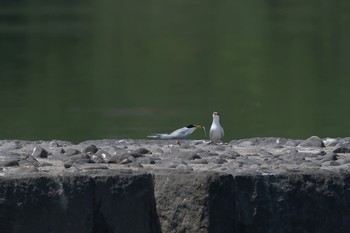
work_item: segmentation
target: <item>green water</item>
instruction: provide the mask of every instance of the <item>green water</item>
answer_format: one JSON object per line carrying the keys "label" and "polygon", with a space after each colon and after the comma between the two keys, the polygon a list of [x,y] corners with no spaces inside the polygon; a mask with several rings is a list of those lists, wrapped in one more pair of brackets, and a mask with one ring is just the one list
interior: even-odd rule
{"label": "green water", "polygon": [[[166,1],[93,1],[33,0],[29,1],[11,0],[0,0],[0,139],[12,139],[43,140],[60,139],[78,142],[88,139],[117,138],[143,138],[155,132],[167,132],[192,123],[203,124],[209,130],[212,111],[219,111],[225,132],[225,140],[262,136],[276,136],[294,138],[305,138],[315,134],[321,137],[349,137],[350,127],[349,115],[350,57],[350,2],[346,0],[248,1],[191,1],[174,0]],[[203,138],[203,132],[197,131],[190,138]]]}

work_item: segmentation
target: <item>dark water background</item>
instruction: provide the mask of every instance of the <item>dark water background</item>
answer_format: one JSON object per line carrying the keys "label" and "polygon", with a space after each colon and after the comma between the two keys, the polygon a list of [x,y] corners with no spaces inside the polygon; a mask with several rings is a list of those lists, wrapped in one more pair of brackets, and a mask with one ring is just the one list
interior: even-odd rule
{"label": "dark water background", "polygon": [[[222,124],[225,129],[225,140],[262,136],[276,136],[294,138],[305,138],[315,134],[321,137],[342,137],[350,135],[350,91],[350,0],[249,1],[177,0],[164,1],[88,0],[0,0],[0,139],[15,139],[42,140],[59,139],[77,141],[105,138],[144,138],[153,132],[167,132],[191,123],[204,124],[209,130],[212,111],[220,111]],[[193,133],[192,138],[203,138],[203,131]]]}

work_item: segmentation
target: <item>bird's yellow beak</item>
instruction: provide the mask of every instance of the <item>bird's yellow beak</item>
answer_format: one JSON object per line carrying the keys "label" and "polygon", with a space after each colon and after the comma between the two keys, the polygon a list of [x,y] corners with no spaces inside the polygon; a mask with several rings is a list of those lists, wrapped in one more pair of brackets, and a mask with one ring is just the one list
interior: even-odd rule
{"label": "bird's yellow beak", "polygon": [[202,128],[202,126],[200,125],[195,125],[196,128]]}

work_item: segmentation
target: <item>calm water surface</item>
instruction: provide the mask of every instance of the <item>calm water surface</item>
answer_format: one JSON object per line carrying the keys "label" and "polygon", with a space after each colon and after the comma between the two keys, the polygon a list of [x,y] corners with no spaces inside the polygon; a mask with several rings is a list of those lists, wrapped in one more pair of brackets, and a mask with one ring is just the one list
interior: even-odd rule
{"label": "calm water surface", "polygon": [[[321,137],[342,137],[350,135],[349,107],[350,65],[350,1],[344,0],[272,1],[190,1],[81,1],[35,0],[31,1],[11,0],[0,0],[0,139],[19,139],[38,140],[63,139],[77,142],[89,139],[114,138],[144,138],[149,134],[157,132],[167,132],[191,123],[203,124],[209,130],[212,111],[220,111],[222,124],[225,129],[225,140],[262,136],[275,136],[295,138],[305,138],[315,134]],[[203,138],[203,132],[197,131],[190,138]]]}

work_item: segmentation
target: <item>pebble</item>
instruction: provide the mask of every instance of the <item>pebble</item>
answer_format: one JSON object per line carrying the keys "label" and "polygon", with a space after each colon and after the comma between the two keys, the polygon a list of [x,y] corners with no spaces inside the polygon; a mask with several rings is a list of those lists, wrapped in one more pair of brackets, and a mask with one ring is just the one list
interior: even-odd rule
{"label": "pebble", "polygon": [[0,167],[8,167],[19,166],[19,164],[18,160],[13,160],[9,159],[11,160],[0,161]]}
{"label": "pebble", "polygon": [[109,160],[112,156],[106,151],[101,149],[100,149],[94,154],[98,157],[101,158],[105,161]]}
{"label": "pebble", "polygon": [[23,167],[25,166],[29,167],[27,166],[38,166],[41,164],[32,156],[27,156],[27,157],[18,161],[19,165]]}
{"label": "pebble", "polygon": [[82,150],[82,153],[91,154],[95,154],[98,150],[98,148],[94,145],[90,145],[86,147]]}
{"label": "pebble", "polygon": [[71,148],[70,148],[66,150],[65,149],[64,156],[69,156],[76,155],[81,153],[79,150]]}
{"label": "pebble", "polygon": [[108,160],[108,163],[116,163],[116,164],[121,162],[123,160],[127,158],[129,156],[126,154],[122,154],[124,155],[115,155],[111,156]]}
{"label": "pebble", "polygon": [[40,146],[35,146],[37,147],[34,147],[32,154],[33,157],[46,158],[48,157],[48,152]]}
{"label": "pebble", "polygon": [[226,159],[235,159],[239,157],[240,155],[240,154],[234,151],[230,152],[219,155],[219,158]]}
{"label": "pebble", "polygon": [[128,164],[133,162],[133,160],[131,160],[128,158],[122,160],[118,163],[123,164]]}
{"label": "pebble", "polygon": [[335,153],[350,153],[350,142],[340,145],[341,146],[333,151]]}
{"label": "pebble", "polygon": [[123,154],[128,153],[128,150],[125,148],[123,148],[114,146],[110,148],[106,151],[113,156],[114,155],[119,155]]}
{"label": "pebble", "polygon": [[47,167],[54,166],[52,163],[46,162],[40,163],[40,166],[43,167]]}
{"label": "pebble", "polygon": [[320,160],[323,162],[328,161],[333,161],[337,160],[338,156],[336,153],[331,152],[327,154],[323,157],[324,158]]}
{"label": "pebble", "polygon": [[220,158],[212,158],[208,160],[209,163],[222,164],[227,163],[227,160]]}
{"label": "pebble", "polygon": [[323,140],[324,143],[326,147],[333,146],[335,146],[340,142],[336,139],[331,138],[327,138]]}
{"label": "pebble", "polygon": [[152,152],[144,148],[139,148],[132,153],[135,153],[143,155],[148,154],[152,154]]}
{"label": "pebble", "polygon": [[196,152],[181,152],[183,153],[178,153],[176,157],[179,158],[187,160],[192,160],[201,159],[201,155],[200,157]]}

